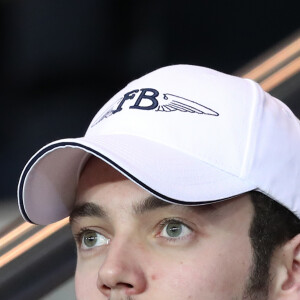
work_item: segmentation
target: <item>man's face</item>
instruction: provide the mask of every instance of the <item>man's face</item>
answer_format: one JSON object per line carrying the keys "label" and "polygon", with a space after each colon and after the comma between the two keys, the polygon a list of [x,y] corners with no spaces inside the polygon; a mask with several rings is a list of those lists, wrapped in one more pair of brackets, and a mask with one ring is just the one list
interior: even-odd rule
{"label": "man's face", "polygon": [[157,199],[113,169],[96,158],[90,159],[81,176],[78,188],[76,207],[71,216],[72,230],[77,240],[78,256],[75,280],[77,299],[84,300],[108,299],[113,300],[139,299],[144,300],[163,300],[168,299],[177,300],[242,300],[249,279],[252,262],[252,252],[248,233],[253,214],[253,208],[249,196],[246,195],[214,205],[191,207],[168,204]]}

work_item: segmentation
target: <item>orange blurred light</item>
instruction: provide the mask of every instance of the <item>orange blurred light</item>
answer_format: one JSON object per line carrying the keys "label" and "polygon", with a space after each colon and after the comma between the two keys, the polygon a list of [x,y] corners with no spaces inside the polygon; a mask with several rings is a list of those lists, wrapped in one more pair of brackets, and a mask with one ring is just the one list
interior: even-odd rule
{"label": "orange blurred light", "polygon": [[62,220],[53,224],[51,224],[45,227],[38,232],[31,236],[27,239],[0,257],[0,268],[30,249],[31,248],[37,244],[51,235],[55,232],[63,227],[68,224],[69,220],[70,219],[66,218]]}
{"label": "orange blurred light", "polygon": [[257,81],[261,77],[265,75],[273,69],[284,62],[286,60],[297,54],[298,51],[300,51],[300,37],[293,42],[281,50],[253,69],[245,74],[243,74],[243,77],[255,80]]}
{"label": "orange blurred light", "polygon": [[278,71],[273,74],[261,82],[260,84],[265,91],[269,91],[299,72],[300,70],[300,57],[298,57]]}
{"label": "orange blurred light", "polygon": [[23,223],[14,229],[7,233],[7,234],[0,238],[0,250],[7,246],[21,236],[36,226],[36,225],[31,224],[26,222],[27,223]]}

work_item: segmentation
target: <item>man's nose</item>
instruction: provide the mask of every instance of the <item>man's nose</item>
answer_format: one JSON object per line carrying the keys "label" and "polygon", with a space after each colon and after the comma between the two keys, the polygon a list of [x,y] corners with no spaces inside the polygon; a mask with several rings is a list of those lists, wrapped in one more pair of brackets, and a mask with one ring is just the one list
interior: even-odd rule
{"label": "man's nose", "polygon": [[97,286],[101,293],[108,297],[115,291],[123,295],[137,295],[144,292],[147,284],[143,261],[144,263],[146,261],[138,258],[142,256],[142,254],[132,242],[120,241],[113,239],[107,249],[107,254],[103,263],[100,267],[98,274]]}

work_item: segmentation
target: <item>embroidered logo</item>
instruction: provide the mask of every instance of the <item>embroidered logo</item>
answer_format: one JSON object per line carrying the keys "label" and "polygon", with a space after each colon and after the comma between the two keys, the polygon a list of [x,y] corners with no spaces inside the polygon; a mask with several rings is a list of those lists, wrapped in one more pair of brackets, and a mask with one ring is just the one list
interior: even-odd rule
{"label": "embroidered logo", "polygon": [[127,93],[120,99],[112,105],[95,120],[91,126],[92,127],[99,123],[105,118],[107,118],[123,110],[123,106],[126,101],[132,100],[136,98],[135,103],[129,107],[129,109],[150,110],[154,110],[158,112],[171,112],[178,111],[186,113],[192,113],[216,116],[220,115],[215,111],[209,108],[194,101],[172,94],[166,93],[162,93],[163,97],[159,97],[159,93],[157,90],[150,88],[143,88],[134,90]]}

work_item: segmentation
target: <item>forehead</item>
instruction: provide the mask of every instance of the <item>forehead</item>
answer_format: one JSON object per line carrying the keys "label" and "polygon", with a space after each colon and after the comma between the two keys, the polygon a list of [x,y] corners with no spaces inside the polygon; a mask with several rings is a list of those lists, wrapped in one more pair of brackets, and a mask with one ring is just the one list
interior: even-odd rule
{"label": "forehead", "polygon": [[113,205],[115,199],[126,199],[126,203],[118,203],[125,207],[133,200],[144,199],[150,196],[150,193],[140,187],[128,179],[118,171],[103,161],[93,156],[88,161],[82,171],[78,185],[76,199],[76,205],[80,205],[87,202],[101,202],[107,205]]}
{"label": "forehead", "polygon": [[85,165],[81,172],[78,185],[79,192],[83,188],[81,187],[89,188],[96,185],[107,182],[114,182],[124,180],[126,180],[126,177],[109,165],[100,159],[92,155],[88,160]]}

